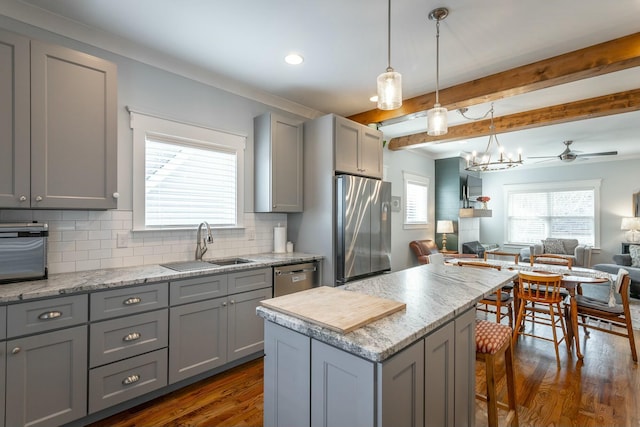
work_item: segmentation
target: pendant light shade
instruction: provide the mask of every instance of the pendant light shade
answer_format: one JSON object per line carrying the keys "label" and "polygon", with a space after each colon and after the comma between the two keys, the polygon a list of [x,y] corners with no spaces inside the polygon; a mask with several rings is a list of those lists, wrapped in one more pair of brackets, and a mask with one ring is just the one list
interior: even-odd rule
{"label": "pendant light shade", "polygon": [[439,8],[432,10],[429,14],[429,20],[436,20],[436,98],[434,107],[427,112],[427,133],[431,136],[438,136],[446,134],[448,130],[447,116],[448,112],[446,108],[442,107],[439,102],[439,28],[440,22],[448,16],[449,12],[447,8]]}
{"label": "pendant light shade", "polygon": [[378,100],[377,107],[381,110],[393,110],[402,106],[402,78],[401,74],[393,70],[393,68],[389,67],[386,72],[379,75],[377,79],[377,86]]}
{"label": "pendant light shade", "polygon": [[391,50],[390,46],[391,42],[391,0],[388,0],[388,66],[385,72],[379,75],[377,79],[377,96],[378,94],[377,108],[381,110],[393,110],[402,106],[402,79],[401,74],[395,71],[390,64]]}

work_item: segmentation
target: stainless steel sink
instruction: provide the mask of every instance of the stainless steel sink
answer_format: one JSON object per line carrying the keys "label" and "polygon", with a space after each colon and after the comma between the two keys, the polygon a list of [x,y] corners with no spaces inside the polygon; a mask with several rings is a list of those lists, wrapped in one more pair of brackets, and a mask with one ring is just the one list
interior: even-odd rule
{"label": "stainless steel sink", "polygon": [[240,258],[227,258],[229,259],[210,260],[209,263],[215,266],[227,266],[232,265],[243,264],[252,262],[254,261],[246,259]]}
{"label": "stainless steel sink", "polygon": [[241,258],[228,258],[224,259],[203,261],[198,260],[190,261],[184,261],[161,264],[161,266],[177,271],[183,272],[186,271],[194,271],[219,267],[249,263],[254,261]]}
{"label": "stainless steel sink", "polygon": [[194,271],[206,269],[210,269],[215,266],[208,262],[204,261],[182,261],[180,262],[176,262],[164,264],[161,264],[161,266],[177,271],[183,272],[186,271]]}

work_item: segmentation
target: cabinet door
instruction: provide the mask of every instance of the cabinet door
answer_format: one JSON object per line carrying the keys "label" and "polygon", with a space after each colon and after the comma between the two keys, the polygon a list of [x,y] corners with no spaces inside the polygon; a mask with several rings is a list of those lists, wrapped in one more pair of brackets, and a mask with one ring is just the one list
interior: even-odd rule
{"label": "cabinet door", "polygon": [[360,124],[351,121],[335,115],[334,141],[335,170],[341,172],[358,174],[362,173],[359,166]]}
{"label": "cabinet door", "polygon": [[29,207],[30,181],[30,119],[29,78],[30,72],[29,43],[28,39],[12,33],[0,30],[0,207]]}
{"label": "cabinet door", "polygon": [[455,426],[464,427],[462,426],[475,427],[475,368],[476,364],[475,357],[476,347],[475,334],[476,310],[475,306],[455,319],[455,400]]}
{"label": "cabinet door", "polygon": [[5,427],[5,409],[6,383],[6,372],[5,368],[6,360],[6,341],[0,341],[0,427]]}
{"label": "cabinet door", "polygon": [[377,408],[377,421],[379,426],[409,427],[424,426],[424,341],[421,340],[382,363],[377,364],[378,373],[377,390],[377,397],[379,401]]}
{"label": "cabinet door", "polygon": [[264,320],[256,314],[256,308],[260,305],[260,301],[271,298],[272,291],[271,287],[259,290],[233,295],[229,297],[228,315],[228,362],[255,353],[264,349]]}
{"label": "cabinet door", "polygon": [[57,426],[85,416],[87,403],[87,328],[85,325],[8,341],[7,346],[10,352],[7,356],[7,378],[8,390],[6,402],[6,425],[11,426]]}
{"label": "cabinet door", "polygon": [[455,406],[454,397],[454,355],[455,347],[454,336],[455,322],[451,321],[425,338],[425,409],[424,414],[425,426],[444,427],[454,427],[454,410]]}
{"label": "cabinet door", "polygon": [[292,123],[275,116],[272,120],[272,130],[273,134],[272,149],[272,204],[274,212],[301,212],[303,207],[303,158],[302,125]]}
{"label": "cabinet door", "polygon": [[115,198],[117,174],[116,156],[117,142],[117,72],[115,64],[77,51],[32,40],[31,49],[31,206],[38,208],[111,209],[118,207]]}
{"label": "cabinet door", "polygon": [[170,308],[169,357],[169,382],[173,383],[220,366],[227,362],[227,302],[226,298],[220,298]]}
{"label": "cabinet door", "polygon": [[291,426],[304,427],[309,427],[311,408],[310,394],[311,382],[310,366],[311,354],[311,338],[268,321],[265,321],[264,396],[264,427],[287,427]]}
{"label": "cabinet door", "polygon": [[350,426],[355,427],[367,427],[374,426],[375,403],[374,398],[374,364],[361,358],[318,341],[312,339],[311,382],[311,426],[334,427]]}
{"label": "cabinet door", "polygon": [[370,128],[366,126],[362,126],[361,142],[360,149],[360,167],[361,173],[374,178],[382,178],[383,172],[383,161],[382,157],[383,153],[382,140],[381,134],[378,130]]}

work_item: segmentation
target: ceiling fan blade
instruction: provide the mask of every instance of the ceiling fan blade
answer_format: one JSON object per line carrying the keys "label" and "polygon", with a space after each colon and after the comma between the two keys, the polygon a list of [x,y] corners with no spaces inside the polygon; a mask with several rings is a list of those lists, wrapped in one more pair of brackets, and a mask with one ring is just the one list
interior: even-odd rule
{"label": "ceiling fan blade", "polygon": [[527,159],[546,159],[557,158],[560,156],[554,155],[552,156],[527,156]]}
{"label": "ceiling fan blade", "polygon": [[581,154],[577,154],[577,156],[581,157],[594,156],[614,155],[616,155],[619,153],[616,151],[611,151],[609,152],[590,153]]}

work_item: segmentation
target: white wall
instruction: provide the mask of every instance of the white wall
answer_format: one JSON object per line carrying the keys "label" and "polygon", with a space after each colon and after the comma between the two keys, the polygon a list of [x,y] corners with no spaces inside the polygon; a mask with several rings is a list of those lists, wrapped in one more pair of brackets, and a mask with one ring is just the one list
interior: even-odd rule
{"label": "white wall", "polygon": [[383,156],[385,171],[385,180],[392,182],[392,196],[400,196],[404,205],[404,191],[403,172],[408,172],[427,177],[429,181],[429,209],[428,213],[429,221],[428,227],[423,229],[403,229],[403,222],[404,206],[401,212],[392,212],[392,253],[391,264],[393,272],[417,265],[417,260],[409,248],[409,242],[413,240],[428,239],[434,239],[435,197],[435,161],[415,151],[407,150],[391,151],[385,148]]}
{"label": "white wall", "polygon": [[601,249],[594,251],[591,264],[604,263],[612,263],[613,254],[620,253],[625,231],[620,230],[621,217],[632,216],[632,194],[640,191],[640,167],[637,159],[582,163],[578,161],[570,164],[560,164],[556,166],[531,169],[515,169],[511,171],[488,173],[483,174],[483,193],[490,197],[489,207],[493,212],[492,218],[481,218],[481,241],[503,245],[505,238],[505,209],[503,196],[503,185],[508,184],[555,182],[573,180],[602,179],[601,191],[600,210]]}

